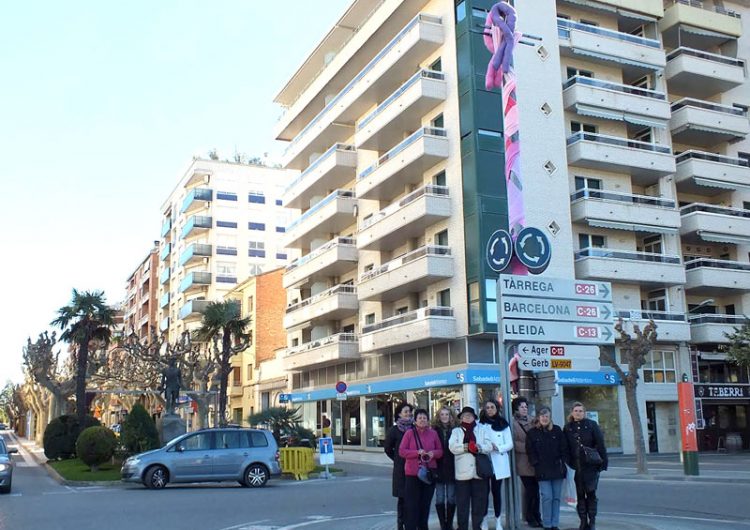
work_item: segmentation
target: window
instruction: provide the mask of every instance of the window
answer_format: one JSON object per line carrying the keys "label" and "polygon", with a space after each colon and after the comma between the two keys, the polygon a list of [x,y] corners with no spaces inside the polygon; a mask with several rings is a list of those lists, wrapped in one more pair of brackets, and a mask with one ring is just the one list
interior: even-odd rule
{"label": "window", "polygon": [[282,205],[282,200],[280,199],[276,199],[275,201],[275,205],[280,206]]}
{"label": "window", "polygon": [[257,230],[264,231],[265,229],[265,223],[252,222],[248,222],[248,229],[251,230]]}
{"label": "window", "polygon": [[235,203],[238,199],[238,197],[236,193],[232,192],[216,191],[216,197],[218,200],[235,201]]}
{"label": "window", "polygon": [[750,210],[750,201],[743,201],[742,206],[742,208],[746,210]]}
{"label": "window", "polygon": [[650,89],[651,87],[651,80],[649,76],[644,76],[632,82],[631,84],[636,87],[646,89]]}
{"label": "window", "polygon": [[249,267],[249,274],[252,276],[258,275],[262,273],[263,271],[263,267],[262,265],[254,264],[250,264]]}
{"label": "window", "polygon": [[579,69],[574,67],[567,67],[566,71],[568,80],[569,79],[576,76],[591,78],[595,78],[593,72]]}
{"label": "window", "polygon": [[456,19],[456,23],[460,22],[466,18],[466,10],[465,1],[462,0],[461,2],[457,4],[455,9]]}
{"label": "window", "polygon": [[442,186],[446,186],[446,175],[445,171],[440,171],[440,172],[433,176],[432,179],[432,183],[435,185]]}
{"label": "window", "polygon": [[203,451],[211,449],[211,437],[212,433],[199,433],[192,436],[185,438],[180,444],[185,451]]}
{"label": "window", "polygon": [[435,234],[434,238],[435,244],[436,245],[449,246],[448,231],[447,229]]}
{"label": "window", "polygon": [[429,69],[435,71],[442,71],[442,63],[441,58],[438,58],[430,65]]}
{"label": "window", "polygon": [[236,247],[217,246],[216,251],[217,255],[230,255],[235,256],[237,255],[237,251]]}
{"label": "window", "polygon": [[265,247],[264,242],[258,241],[249,241],[248,246],[248,253],[249,257],[265,257],[266,253],[265,252]]}
{"label": "window", "polygon": [[571,121],[571,132],[574,134],[578,132],[582,132],[586,133],[595,134],[597,131],[597,126],[590,124],[585,124],[578,122]]}
{"label": "window", "polygon": [[672,383],[676,382],[675,352],[671,351],[652,350],[647,356],[643,369],[644,382],[649,383]]}
{"label": "window", "polygon": [[365,325],[369,325],[374,324],[375,320],[375,315],[374,313],[370,313],[365,316]]}
{"label": "window", "polygon": [[253,376],[253,365],[251,364],[247,364],[246,369],[246,378],[248,381],[252,380]]}
{"label": "window", "polygon": [[576,176],[575,179],[575,189],[578,190],[587,189],[602,190],[602,180],[593,178]]}
{"label": "window", "polygon": [[217,275],[232,276],[236,276],[236,266],[234,263],[219,262],[217,265]]}
{"label": "window", "polygon": [[744,165],[750,165],[750,153],[744,152],[738,152],[737,154],[738,158],[742,160],[744,163]]}
{"label": "window", "polygon": [[438,114],[435,118],[431,120],[431,127],[438,128],[444,128],[444,118],[442,113]]}
{"label": "window", "polygon": [[217,220],[216,226],[218,227],[229,228],[237,228],[238,226],[237,222],[225,221],[223,221]]}
{"label": "window", "polygon": [[239,367],[233,367],[232,372],[232,385],[235,386],[241,386],[242,383],[241,378],[241,368]]}
{"label": "window", "polygon": [[658,290],[650,291],[647,295],[647,300],[642,301],[642,309],[650,311],[656,311],[663,312],[667,311],[668,301],[667,291],[663,288]]}
{"label": "window", "polygon": [[248,195],[248,201],[251,203],[265,204],[266,200],[265,199],[264,193],[261,191],[250,191]]}
{"label": "window", "polygon": [[404,306],[397,308],[395,312],[395,315],[400,315],[404,314],[408,312],[408,306]]}
{"label": "window", "polygon": [[216,449],[236,449],[240,448],[240,431],[216,431]]}
{"label": "window", "polygon": [[642,251],[645,252],[657,254],[661,254],[663,252],[662,235],[651,235],[653,236],[644,237],[642,243]]}
{"label": "window", "polygon": [[481,321],[480,291],[478,282],[473,282],[468,285],[469,309],[469,326],[476,326],[480,325]]}
{"label": "window", "polygon": [[276,259],[285,260],[287,259],[287,254],[285,253],[278,253],[277,251],[276,255]]}
{"label": "window", "polygon": [[444,307],[451,307],[450,289],[445,289],[437,293],[437,301],[439,306]]}
{"label": "window", "polygon": [[646,128],[637,132],[633,137],[633,139],[641,142],[652,143],[653,141],[652,128]]}
{"label": "window", "polygon": [[[247,434],[249,434],[250,443],[251,447],[268,447],[268,440],[264,433],[260,431],[251,431]],[[263,395],[268,396],[267,392]],[[265,407],[268,408],[268,405]]]}
{"label": "window", "polygon": [[276,226],[276,232],[279,233],[285,233],[285,227],[283,226]]}
{"label": "window", "polygon": [[606,240],[604,236],[581,233],[578,237],[579,241],[579,249],[594,248],[604,248],[606,244]]}
{"label": "window", "polygon": [[591,26],[598,27],[599,25],[596,21],[592,21],[583,19],[580,19],[580,23],[583,24]]}

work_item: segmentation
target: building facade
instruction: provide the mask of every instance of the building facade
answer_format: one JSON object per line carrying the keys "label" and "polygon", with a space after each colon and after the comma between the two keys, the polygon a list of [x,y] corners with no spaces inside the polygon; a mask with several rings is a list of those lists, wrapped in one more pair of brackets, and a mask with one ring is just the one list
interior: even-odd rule
{"label": "building facade", "polygon": [[126,334],[135,333],[139,339],[148,339],[151,330],[158,330],[157,313],[158,271],[159,241],[155,241],[154,246],[128,279],[126,283],[126,293],[125,300],[122,305],[124,321],[123,325]]}
{"label": "building facade", "polygon": [[[293,401],[301,405],[308,427],[316,428],[323,412],[334,418],[334,436],[346,444],[367,448],[381,445],[396,404],[404,399],[435,411],[441,405],[471,404],[497,392],[499,383],[496,280],[484,257],[490,233],[509,224],[508,191],[505,184],[502,98],[499,89],[484,88],[490,54],[482,38],[492,0],[387,0],[376,5],[360,0],[353,3],[275,98],[286,111],[275,130],[278,139],[288,141],[283,166],[301,172],[284,193],[283,204],[299,213],[286,232],[284,245],[302,252],[283,274],[289,302],[284,320],[289,342],[283,364],[292,372]],[[746,58],[750,41],[740,23],[748,2],[663,2],[659,0],[517,0],[518,28],[525,36],[514,52],[525,224],[543,229],[553,245],[552,261],[544,276],[612,282],[614,308],[628,330],[654,319],[660,340],[640,375],[639,404],[651,451],[672,452],[680,449],[676,381],[748,384],[747,373],[703,366],[720,360],[725,337],[750,309],[750,156]],[[622,388],[610,368],[595,372],[557,373],[558,392],[548,400],[560,420],[572,402],[583,401],[605,429],[608,445],[615,451],[633,452],[633,437]],[[748,445],[747,400],[702,405],[723,427],[703,441],[740,432]],[[336,403],[334,383],[348,382],[347,400]]]}
{"label": "building facade", "polygon": [[163,222],[161,234],[159,258],[159,330],[168,332],[169,340],[175,341],[182,332],[199,325],[203,309],[211,301],[220,300],[246,278],[278,267],[294,257],[282,244],[280,238],[284,233],[290,214],[281,205],[281,193],[297,172],[261,166],[197,159],[191,163],[162,207]]}

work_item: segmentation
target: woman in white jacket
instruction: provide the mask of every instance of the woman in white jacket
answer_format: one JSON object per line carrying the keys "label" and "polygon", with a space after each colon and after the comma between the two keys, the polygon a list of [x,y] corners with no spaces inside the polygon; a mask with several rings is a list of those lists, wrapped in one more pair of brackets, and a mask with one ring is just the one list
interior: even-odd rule
{"label": "woman in white jacket", "polygon": [[460,425],[452,431],[449,441],[449,449],[454,455],[456,484],[455,491],[458,525],[458,530],[469,530],[469,516],[471,512],[472,530],[480,530],[482,521],[487,511],[488,489],[487,479],[480,478],[476,472],[476,459],[474,455],[481,453],[489,454],[492,449],[492,443],[489,436],[488,430],[476,423],[477,417],[473,408],[467,406],[463,408],[459,417]]}
{"label": "woman in white jacket", "polygon": [[[489,490],[492,494],[494,513],[496,521],[496,530],[502,530],[501,516],[502,506],[502,484],[503,480],[510,477],[510,460],[509,453],[513,450],[514,445],[509,424],[500,414],[500,407],[497,401],[490,399],[485,402],[480,415],[480,424],[487,432],[492,444],[492,451],[490,455],[493,466],[494,476],[489,479]],[[481,526],[482,530],[486,530],[488,526],[486,518]]]}

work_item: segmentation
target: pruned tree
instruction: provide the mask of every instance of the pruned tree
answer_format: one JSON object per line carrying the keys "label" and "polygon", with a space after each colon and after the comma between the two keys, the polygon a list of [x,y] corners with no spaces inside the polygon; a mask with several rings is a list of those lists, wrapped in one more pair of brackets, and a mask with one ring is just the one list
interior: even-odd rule
{"label": "pruned tree", "polygon": [[657,326],[652,319],[641,329],[637,324],[633,324],[633,336],[624,329],[624,322],[620,319],[614,327],[619,335],[615,342],[619,348],[622,364],[627,365],[627,373],[618,362],[614,350],[602,350],[601,359],[614,369],[621,379],[625,388],[626,401],[633,429],[636,458],[637,474],[648,474],[648,464],[646,458],[646,447],[637,400],[638,373],[645,363],[649,354],[657,340]]}
{"label": "pruned tree", "polygon": [[750,368],[750,319],[746,318],[742,325],[734,330],[732,333],[725,333],[725,335],[730,342],[727,352],[729,360],[745,368]]}
{"label": "pruned tree", "polygon": [[31,339],[27,338],[27,344],[23,349],[23,356],[24,364],[34,381],[49,391],[51,395],[50,413],[53,418],[67,412],[67,402],[74,392],[76,383],[73,371],[60,360],[60,351],[53,351],[57,343],[55,331],[51,335],[46,331],[39,334],[36,341],[32,343]]}

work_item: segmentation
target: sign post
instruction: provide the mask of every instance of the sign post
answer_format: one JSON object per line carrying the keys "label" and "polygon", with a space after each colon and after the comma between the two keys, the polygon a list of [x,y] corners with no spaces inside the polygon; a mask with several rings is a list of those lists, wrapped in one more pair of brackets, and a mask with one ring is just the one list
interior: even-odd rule
{"label": "sign post", "polygon": [[678,400],[680,411],[680,421],[682,445],[684,473],[686,475],[699,475],[698,447],[697,440],[697,429],[695,405],[695,391],[692,382],[681,382],[677,384],[678,388]]}
{"label": "sign post", "polygon": [[336,398],[339,402],[340,406],[340,417],[339,417],[341,424],[341,452],[343,455],[344,449],[344,444],[345,426],[343,412],[343,402],[346,401],[347,397],[346,391],[348,387],[344,381],[338,381],[335,386],[337,394]]}
{"label": "sign post", "polygon": [[326,437],[319,439],[319,464],[325,466],[325,479],[333,478],[329,470],[329,465],[333,465],[335,462],[333,439],[329,437]]}

